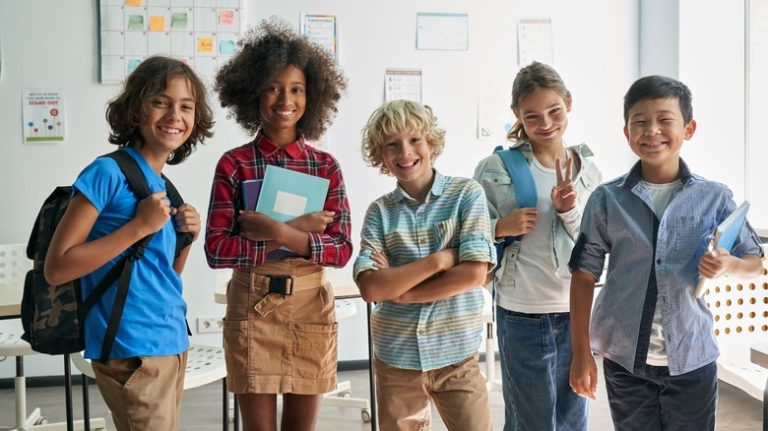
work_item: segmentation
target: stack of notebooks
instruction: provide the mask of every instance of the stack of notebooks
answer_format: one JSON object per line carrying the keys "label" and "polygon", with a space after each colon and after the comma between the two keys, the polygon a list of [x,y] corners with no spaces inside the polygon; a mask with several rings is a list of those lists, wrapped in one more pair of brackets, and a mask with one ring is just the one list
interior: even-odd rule
{"label": "stack of notebooks", "polygon": [[[305,214],[323,210],[330,181],[327,179],[275,166],[270,165],[265,169],[264,179],[248,180],[243,181],[242,186],[244,209],[254,210],[265,214],[278,221],[285,222]],[[287,248],[283,247],[268,254],[268,260],[277,260],[289,256],[297,256]]]}

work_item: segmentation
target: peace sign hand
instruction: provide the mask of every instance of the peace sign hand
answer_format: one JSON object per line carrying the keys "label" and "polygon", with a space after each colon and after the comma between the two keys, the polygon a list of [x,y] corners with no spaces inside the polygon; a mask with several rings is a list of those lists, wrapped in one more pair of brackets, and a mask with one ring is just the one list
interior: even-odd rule
{"label": "peace sign hand", "polygon": [[572,180],[572,158],[567,159],[565,166],[565,171],[563,174],[561,163],[559,158],[557,158],[555,168],[557,181],[556,186],[552,188],[551,194],[551,198],[556,211],[562,213],[569,211],[575,207],[577,198],[577,192],[574,184]]}

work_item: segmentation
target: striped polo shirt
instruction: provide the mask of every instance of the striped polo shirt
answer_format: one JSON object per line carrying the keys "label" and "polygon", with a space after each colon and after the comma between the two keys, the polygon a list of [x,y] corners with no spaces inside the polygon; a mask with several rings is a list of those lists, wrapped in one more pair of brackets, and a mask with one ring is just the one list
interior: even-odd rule
{"label": "striped polo shirt", "polygon": [[[486,199],[482,187],[472,179],[444,176],[436,172],[432,187],[424,202],[419,202],[409,196],[400,187],[376,200],[368,208],[361,233],[361,251],[354,264],[354,277],[367,270],[376,270],[371,255],[374,251],[385,251],[393,268],[425,257],[445,248],[458,248],[460,262],[477,261],[495,264],[496,258],[492,240]],[[388,301],[377,302],[371,318],[374,345],[377,358],[388,365],[399,368],[428,371],[457,363],[469,357],[478,350],[482,334],[481,314],[483,305],[481,286],[435,302],[416,304],[400,304]]]}

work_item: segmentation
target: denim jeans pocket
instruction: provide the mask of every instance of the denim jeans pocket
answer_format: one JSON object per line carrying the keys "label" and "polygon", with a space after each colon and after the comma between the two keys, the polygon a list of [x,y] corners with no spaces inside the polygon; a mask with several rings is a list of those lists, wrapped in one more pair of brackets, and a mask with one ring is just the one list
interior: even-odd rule
{"label": "denim jeans pocket", "polygon": [[547,342],[546,331],[547,322],[545,316],[540,314],[528,314],[504,310],[503,319],[499,319],[500,331],[501,329],[500,337],[505,337],[505,344],[509,345],[514,350],[530,352],[539,351],[543,354],[547,352]]}

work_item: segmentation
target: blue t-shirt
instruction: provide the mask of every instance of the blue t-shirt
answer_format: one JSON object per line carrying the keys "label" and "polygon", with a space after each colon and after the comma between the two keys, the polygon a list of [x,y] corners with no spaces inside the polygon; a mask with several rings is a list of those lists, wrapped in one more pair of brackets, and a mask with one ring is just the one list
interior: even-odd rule
{"label": "blue t-shirt", "polygon": [[[172,219],[156,232],[145,249],[143,257],[134,263],[129,291],[122,317],[110,358],[174,355],[186,350],[189,342],[186,327],[186,304],[182,296],[182,285],[180,277],[173,268],[176,239],[175,227]],[[91,241],[107,235],[122,226],[135,216],[138,200],[116,162],[110,158],[98,158],[82,171],[73,186],[73,193],[82,193],[98,211],[99,215],[87,239]],[[85,319],[85,357],[93,359],[99,358],[108,320],[113,306],[117,282],[96,303]],[[124,148],[138,163],[153,193],[165,190],[165,182],[149,165],[139,153],[130,148]],[[109,270],[124,256],[125,252],[90,274],[81,278],[83,299],[89,294]]]}

